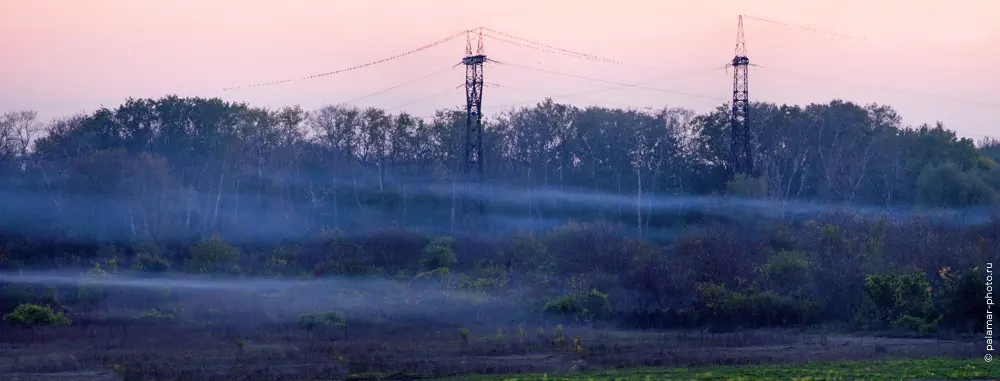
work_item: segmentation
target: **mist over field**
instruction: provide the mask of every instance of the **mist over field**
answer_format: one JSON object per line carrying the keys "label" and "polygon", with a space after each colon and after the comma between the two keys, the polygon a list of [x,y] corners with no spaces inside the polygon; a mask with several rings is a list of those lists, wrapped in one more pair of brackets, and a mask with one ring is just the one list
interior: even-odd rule
{"label": "mist over field", "polygon": [[[101,368],[127,379],[227,380],[235,375],[268,379],[341,379],[386,373],[458,374],[569,371],[583,367],[669,366],[806,361],[803,354],[832,361],[880,358],[970,357],[964,337],[984,331],[984,263],[1000,261],[1000,143],[961,139],[943,125],[903,126],[891,107],[839,101],[805,106],[753,104],[756,173],[728,177],[728,106],[703,115],[679,108],[646,111],[574,107],[549,100],[487,119],[483,184],[461,173],[464,113],[446,109],[427,119],[338,105],[310,111],[289,107],[274,110],[210,99],[169,97],[131,100],[119,107],[44,123],[31,112],[7,113],[0,122],[0,315],[0,341],[44,350],[64,336],[108,349],[64,348],[65,358],[25,355],[1,368],[19,374]],[[826,335],[847,332],[917,337],[899,343],[876,337],[876,346]]]}

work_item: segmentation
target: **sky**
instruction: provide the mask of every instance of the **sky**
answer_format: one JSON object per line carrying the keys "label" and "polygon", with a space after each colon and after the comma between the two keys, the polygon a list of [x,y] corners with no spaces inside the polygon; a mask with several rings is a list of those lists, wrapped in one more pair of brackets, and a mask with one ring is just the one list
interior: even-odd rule
{"label": "sky", "polygon": [[[833,99],[892,105],[910,125],[941,121],[964,137],[1000,136],[1000,74],[988,65],[1000,61],[1000,24],[991,18],[1000,12],[1000,0],[836,0],[709,0],[699,1],[667,0],[516,0],[494,1],[428,0],[0,0],[0,111],[35,109],[45,120],[122,104],[127,99],[170,95],[212,97],[270,107],[300,105],[309,111],[329,104],[347,103],[428,117],[437,109],[464,106],[464,67],[453,67],[464,55],[465,37],[420,52],[350,72],[275,85],[229,90],[224,89],[333,71],[390,57],[471,28],[484,27],[559,48],[616,60],[621,63],[597,62],[530,49],[485,37],[485,55],[502,63],[486,63],[483,108],[488,117],[516,105],[531,105],[547,96],[568,104],[642,108],[683,107],[704,113],[732,97],[732,70],[721,69],[734,55],[738,15],[754,16],[744,19],[747,52],[752,64],[749,87],[751,100],[791,104],[825,103]],[[616,87],[593,79],[660,89],[625,88],[567,97],[556,96]],[[378,94],[371,94],[437,72],[428,78]]]}

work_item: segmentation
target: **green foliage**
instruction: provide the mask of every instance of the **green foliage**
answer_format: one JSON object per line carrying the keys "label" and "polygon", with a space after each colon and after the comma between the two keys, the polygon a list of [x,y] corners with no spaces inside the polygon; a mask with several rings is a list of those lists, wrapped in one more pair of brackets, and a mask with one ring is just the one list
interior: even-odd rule
{"label": "green foliage", "polygon": [[885,328],[904,316],[919,317],[926,317],[931,306],[931,294],[930,285],[925,275],[919,271],[903,274],[870,275],[865,279],[864,290],[865,299],[859,311],[859,322],[875,327]]}
{"label": "green foliage", "polygon": [[761,290],[751,289],[735,292],[727,290],[721,284],[707,283],[699,283],[698,288],[698,297],[696,301],[697,310],[702,313],[694,318],[702,323],[708,323],[718,327],[726,327],[730,328],[738,326],[749,328],[769,326],[789,326],[813,323],[820,319],[820,306],[816,301],[783,296]]}
{"label": "green foliage", "polygon": [[555,327],[552,343],[557,347],[561,346],[565,343],[565,339],[563,326],[560,324]]}
{"label": "green foliage", "polygon": [[604,320],[610,317],[611,313],[610,305],[607,294],[599,292],[596,288],[587,293],[566,295],[549,301],[542,308],[543,312],[567,316],[571,316],[580,321]]}
{"label": "green foliage", "polygon": [[506,290],[509,281],[509,277],[507,271],[503,266],[487,261],[478,261],[472,271],[470,277],[463,278],[459,286],[462,290],[470,292],[484,294],[501,292]]}
{"label": "green foliage", "polygon": [[300,315],[297,321],[298,324],[306,328],[327,327],[336,327],[346,325],[346,317],[341,311],[315,311]]}
{"label": "green foliage", "polygon": [[282,246],[275,249],[266,260],[266,268],[267,274],[294,274],[295,268],[296,253],[293,248],[290,248]]}
{"label": "green foliage", "polygon": [[964,207],[978,205],[997,204],[1000,199],[996,189],[991,187],[984,181],[982,173],[978,170],[965,171],[955,163],[947,162],[939,165],[929,166],[920,173],[917,182],[917,188],[918,202],[923,205],[934,207]]}
{"label": "green foliage", "polygon": [[61,313],[56,313],[50,307],[36,304],[21,304],[12,312],[4,316],[3,320],[11,324],[26,326],[49,325],[53,326],[68,325],[72,322]]}
{"label": "green foliage", "polygon": [[463,341],[467,341],[469,336],[469,332],[468,329],[464,328],[459,328],[459,332],[461,340]]}
{"label": "green foliage", "polygon": [[519,268],[528,268],[542,274],[549,274],[555,271],[557,262],[555,257],[542,240],[532,233],[514,237],[509,247],[502,252],[503,263],[514,263]]}
{"label": "green foliage", "polygon": [[134,270],[142,272],[157,273],[167,272],[171,267],[168,260],[153,253],[141,252],[136,255],[135,262],[133,266]]}
{"label": "green foliage", "polygon": [[373,276],[378,275],[379,270],[372,265],[370,261],[370,253],[367,253],[358,245],[340,241],[334,241],[329,243],[330,249],[329,255],[324,256],[330,258],[320,261],[313,269],[314,275],[319,276],[330,274],[345,276]]}
{"label": "green foliage", "polygon": [[189,269],[196,272],[209,273],[215,273],[223,271],[238,271],[236,264],[240,258],[240,254],[239,250],[225,242],[221,236],[213,233],[210,237],[199,242],[190,248],[187,263]]}
{"label": "green foliage", "polygon": [[453,247],[455,243],[454,238],[448,236],[435,238],[422,249],[423,256],[422,263],[423,268],[427,270],[431,270],[439,268],[449,268],[453,266],[457,263],[457,257]]}
{"label": "green foliage", "polygon": [[810,276],[809,271],[809,262],[804,253],[800,251],[785,250],[781,250],[769,256],[767,263],[762,267],[765,274],[778,290],[785,290],[785,292],[794,295],[799,294],[804,286],[809,280]]}

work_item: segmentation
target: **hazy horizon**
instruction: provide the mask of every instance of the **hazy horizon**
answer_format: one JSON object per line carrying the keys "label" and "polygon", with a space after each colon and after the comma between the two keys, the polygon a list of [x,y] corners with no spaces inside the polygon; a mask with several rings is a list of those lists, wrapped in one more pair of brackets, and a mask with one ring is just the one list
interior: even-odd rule
{"label": "hazy horizon", "polygon": [[[105,0],[77,2],[10,0],[0,3],[0,47],[8,58],[0,64],[0,112],[23,109],[37,110],[43,120],[120,104],[126,99],[169,95],[212,97],[270,107],[298,104],[308,110],[355,99],[454,65],[463,56],[464,38],[390,62],[338,75],[278,85],[228,91],[222,89],[327,72],[392,56],[466,29],[485,26],[553,46],[623,61],[622,65],[592,62],[486,40],[486,55],[498,61],[625,83],[678,75],[722,66],[732,58],[738,13],[851,36],[846,38],[750,19],[744,20],[750,62],[764,66],[751,70],[751,100],[804,105],[838,98],[859,103],[875,102],[894,106],[909,125],[941,121],[964,137],[993,136],[993,120],[1000,116],[1000,97],[989,90],[1000,87],[1000,75],[986,68],[998,56],[988,48],[1000,41],[1000,29],[990,19],[1000,8],[1000,3],[967,0],[962,8],[929,1],[750,2],[718,1],[704,4],[669,1],[633,1],[611,5],[594,1],[577,1],[572,8],[560,3],[511,2],[465,6],[454,0],[403,2],[296,1],[284,3],[236,0],[152,2]],[[490,64],[485,70],[486,82],[495,84],[484,91],[484,110],[491,116],[497,107],[520,102],[529,105],[546,97],[607,88],[608,84]],[[437,109],[463,105],[462,68],[457,69],[359,101],[356,105],[390,108],[414,102],[394,111],[425,117]],[[554,100],[571,104],[622,107],[686,107],[704,113],[723,102],[638,89],[623,89]],[[731,97],[732,72],[719,71],[645,86],[724,99]]]}

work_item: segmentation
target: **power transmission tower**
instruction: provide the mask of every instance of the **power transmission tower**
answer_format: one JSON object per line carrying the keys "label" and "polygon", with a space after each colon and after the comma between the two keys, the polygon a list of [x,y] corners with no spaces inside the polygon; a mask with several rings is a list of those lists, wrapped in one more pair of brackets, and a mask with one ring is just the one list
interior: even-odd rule
{"label": "power transmission tower", "polygon": [[750,108],[748,90],[748,71],[750,64],[746,51],[743,24],[743,16],[739,15],[739,20],[735,56],[730,64],[734,69],[733,97],[731,119],[731,141],[729,175],[730,179],[739,173],[750,177],[753,173],[753,156],[751,148],[751,139],[749,114]]}
{"label": "power transmission tower", "polygon": [[482,31],[481,27],[478,31],[478,42],[476,52],[473,56],[471,41],[471,31],[467,33],[467,39],[465,55],[462,62],[466,67],[466,79],[465,83],[466,99],[466,124],[463,169],[463,175],[466,185],[478,184],[474,197],[464,197],[462,212],[467,221],[470,216],[470,209],[478,213],[479,217],[485,217],[485,200],[482,193],[484,180],[482,111],[482,94],[484,86],[483,67],[487,59],[484,53]]}

